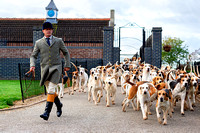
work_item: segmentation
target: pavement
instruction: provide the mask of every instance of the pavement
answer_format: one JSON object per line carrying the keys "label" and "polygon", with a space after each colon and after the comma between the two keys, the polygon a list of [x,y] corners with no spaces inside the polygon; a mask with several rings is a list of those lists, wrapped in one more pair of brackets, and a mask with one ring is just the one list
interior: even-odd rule
{"label": "pavement", "polygon": [[200,125],[199,127],[200,120],[200,106],[199,101],[196,105],[198,106],[194,108],[194,111],[185,111],[185,116],[180,115],[180,101],[175,108],[175,112],[172,118],[168,118],[168,125],[162,125],[157,122],[156,114],[155,109],[155,103],[151,106],[152,115],[149,116],[148,120],[143,120],[141,111],[134,111],[131,107],[127,107],[127,112],[122,112],[122,108],[121,104],[124,97],[120,92],[120,88],[118,88],[117,93],[116,100],[116,104],[106,108],[105,95],[97,106],[92,102],[88,102],[87,97],[87,93],[80,92],[76,92],[72,95],[65,94],[61,101],[63,104],[63,112],[62,116],[58,118],[56,115],[56,110],[55,103],[52,109],[51,114],[48,121],[45,121],[38,116],[43,113],[45,106],[45,102],[41,101],[40,103],[34,104],[30,106],[25,106],[21,108],[11,109],[13,110],[0,111],[0,133],[47,133],[45,132],[54,133],[75,133],[79,132],[83,133],[87,132],[96,133],[141,133],[169,133],[173,132],[190,133],[200,132]]}

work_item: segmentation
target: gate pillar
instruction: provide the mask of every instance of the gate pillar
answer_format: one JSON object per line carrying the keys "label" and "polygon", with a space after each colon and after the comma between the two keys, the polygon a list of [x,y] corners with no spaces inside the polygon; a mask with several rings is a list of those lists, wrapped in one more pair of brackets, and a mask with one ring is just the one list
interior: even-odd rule
{"label": "gate pillar", "polygon": [[42,31],[42,27],[40,26],[36,27],[38,26],[34,26],[33,29],[33,46],[34,46],[36,41],[39,39],[41,39],[44,35]]}
{"label": "gate pillar", "polygon": [[152,30],[152,65],[157,66],[159,68],[161,68],[162,58],[162,28],[160,27],[153,27]]}
{"label": "gate pillar", "polygon": [[104,30],[103,35],[103,65],[105,65],[110,62],[113,64],[113,43],[114,31],[113,27],[106,27],[102,30]]}

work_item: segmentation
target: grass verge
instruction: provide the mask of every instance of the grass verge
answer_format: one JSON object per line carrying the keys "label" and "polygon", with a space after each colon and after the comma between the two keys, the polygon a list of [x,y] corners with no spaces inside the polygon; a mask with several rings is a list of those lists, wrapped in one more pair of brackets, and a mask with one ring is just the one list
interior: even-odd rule
{"label": "grass verge", "polygon": [[[12,103],[18,100],[22,100],[22,96],[21,92],[20,81],[18,80],[0,80],[0,109],[7,108],[8,108],[14,104]],[[22,83],[23,92],[25,100],[27,98],[29,98],[35,96],[37,96],[44,93],[44,87],[39,86],[39,81],[37,80],[32,81],[32,83],[31,85],[30,83],[31,81],[29,80],[27,81],[23,80]],[[28,87],[26,87],[30,85],[32,86]],[[64,86],[67,87],[67,85]],[[25,89],[28,88],[27,90]],[[72,84],[71,82],[70,84]]]}
{"label": "grass verge", "polygon": [[19,80],[0,80],[0,109],[7,108],[10,106],[12,106],[14,101],[19,100],[21,100],[22,99],[21,94],[20,84]]}

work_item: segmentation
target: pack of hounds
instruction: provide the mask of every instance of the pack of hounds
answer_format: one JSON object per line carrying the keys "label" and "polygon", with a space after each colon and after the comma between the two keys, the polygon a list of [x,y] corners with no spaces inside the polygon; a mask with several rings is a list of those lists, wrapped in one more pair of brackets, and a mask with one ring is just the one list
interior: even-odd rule
{"label": "pack of hounds", "polygon": [[[185,114],[185,110],[189,109],[190,111],[194,111],[196,97],[200,92],[200,76],[197,65],[195,72],[194,66],[190,66],[191,70],[188,74],[186,71],[186,65],[183,71],[178,69],[177,70],[173,69],[169,66],[162,66],[161,69],[157,68],[157,67],[147,63],[141,63],[141,58],[131,57],[133,58],[125,58],[123,62],[120,63],[116,62],[113,66],[110,62],[105,66],[98,66],[89,70],[89,77],[87,73],[88,70],[78,65],[78,67],[71,62],[76,69],[72,74],[72,87],[70,87],[69,94],[73,95],[75,91],[83,92],[86,93],[86,87],[88,94],[88,101],[93,101],[97,106],[104,94],[105,94],[106,103],[106,107],[109,107],[111,102],[115,106],[116,91],[121,91],[122,95],[124,95],[124,99],[122,99],[122,111],[126,113],[126,108],[131,105],[134,111],[138,111],[141,110],[143,119],[146,120],[148,119],[148,115],[152,115],[150,108],[155,107],[156,111],[157,119],[160,124],[167,125],[167,116],[172,117],[172,113],[174,113],[174,106],[176,106],[176,102],[180,102],[181,107],[180,111],[181,115]],[[64,85],[69,78],[66,79],[67,75],[63,80],[64,82],[60,85]],[[156,100],[156,105],[152,103]],[[163,116],[161,119],[161,112]],[[69,84],[69,81],[66,83]],[[60,94],[63,96],[63,93]]]}

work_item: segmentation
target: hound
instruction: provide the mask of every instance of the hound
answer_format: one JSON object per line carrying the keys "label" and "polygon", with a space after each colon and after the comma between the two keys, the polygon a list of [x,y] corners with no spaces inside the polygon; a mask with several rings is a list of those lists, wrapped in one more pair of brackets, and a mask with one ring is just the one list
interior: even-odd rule
{"label": "hound", "polygon": [[86,87],[88,80],[88,74],[86,73],[86,69],[80,66],[79,67],[79,91],[80,93],[82,89],[82,92],[86,93]]}
{"label": "hound", "polygon": [[115,99],[116,95],[117,85],[115,78],[116,77],[107,77],[105,81],[105,85],[106,95],[106,100],[107,102],[106,107],[109,107],[110,105],[110,95],[112,95],[112,100],[111,100],[113,105],[115,105]]}
{"label": "hound", "polygon": [[[79,86],[79,75],[78,74],[79,72],[75,64],[71,62],[71,64],[75,67],[76,71],[72,72],[72,90],[71,94],[73,95],[74,94],[74,90],[77,90]],[[69,93],[70,95],[70,90]]]}
{"label": "hound", "polygon": [[[129,97],[125,97],[123,104],[122,111],[125,112],[126,112],[126,107],[128,103],[130,103],[131,100],[132,102],[135,98],[138,90],[138,86],[142,84],[147,83],[147,81],[142,81],[138,82],[136,84],[132,84],[130,83],[131,86],[128,90],[128,95],[127,96]],[[134,105],[133,108],[135,110],[136,110]]]}
{"label": "hound", "polygon": [[198,82],[199,78],[195,76],[196,77],[191,77],[191,79],[189,85],[188,96],[191,97],[191,101],[190,98],[188,99],[191,104],[189,105],[195,106],[195,91],[197,87],[198,89]]}
{"label": "hound", "polygon": [[159,111],[161,109],[163,112],[163,116],[164,122],[163,120],[163,125],[166,125],[167,123],[167,118],[168,112],[171,118],[172,116],[171,106],[172,104],[172,95],[171,91],[167,89],[162,89],[164,90],[159,90],[158,93],[157,97],[156,110],[157,118],[159,123],[161,124],[162,122]]}
{"label": "hound", "polygon": [[155,78],[154,76],[152,83],[154,86],[162,82],[164,82],[164,79],[162,77],[158,76],[156,76]]}
{"label": "hound", "polygon": [[121,78],[123,71],[120,65],[119,66],[117,61],[116,64],[114,66],[114,75],[118,77],[116,77],[117,79],[117,85],[121,85]]}
{"label": "hound", "polygon": [[[67,82],[67,87],[70,87],[70,78],[68,76],[66,71],[65,70],[65,74],[62,78],[62,83],[59,83],[57,87],[57,93],[59,98],[63,98],[64,90],[65,85]],[[60,92],[59,90],[60,87]],[[70,94],[70,93],[69,92],[69,94]]]}
{"label": "hound", "polygon": [[[123,85],[124,86],[122,87],[126,89],[126,95],[122,103],[122,107],[124,105],[126,101],[129,96],[130,89],[131,89],[133,85],[136,85],[136,83],[133,83],[131,80],[131,75],[125,75],[127,76],[126,79],[127,79]],[[134,96],[132,100],[131,101],[131,105],[132,103],[133,110],[137,110],[136,109],[134,102],[135,97]],[[128,106],[128,103],[127,104]]]}
{"label": "hound", "polygon": [[91,99],[91,95],[92,93],[93,100],[95,103],[96,106],[99,101],[100,103],[101,96],[99,93],[98,98],[98,102],[97,99],[97,95],[98,91],[103,91],[103,86],[98,72],[94,72],[92,79],[91,77],[88,83],[88,101],[92,100]]}
{"label": "hound", "polygon": [[129,78],[130,80],[130,76],[128,75],[130,75],[129,71],[124,71],[124,72],[121,77],[121,90],[122,94],[123,94],[127,93],[125,91],[125,89],[123,85]]}
{"label": "hound", "polygon": [[148,84],[146,83],[143,84],[138,87],[137,96],[137,110],[139,110],[139,104],[140,104],[143,117],[144,120],[148,119],[148,113],[150,109],[149,110],[150,106],[150,94],[149,92],[150,88]]}
{"label": "hound", "polygon": [[149,64],[144,64],[143,68],[142,81],[152,81],[152,79],[150,75],[151,71],[151,65]]}
{"label": "hound", "polygon": [[[188,85],[188,79],[184,77],[180,78],[176,80],[171,81],[167,84],[170,84],[167,86],[170,86],[170,89],[172,90],[172,94],[174,101],[175,99],[180,97],[181,99],[181,114],[184,115],[184,106],[186,95],[186,88]],[[193,110],[193,108],[190,109]],[[172,107],[173,109],[173,106]]]}
{"label": "hound", "polygon": [[154,68],[151,72],[151,74],[150,74],[153,80],[156,76],[158,76],[157,72]]}

